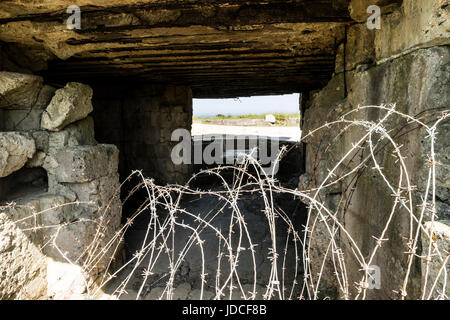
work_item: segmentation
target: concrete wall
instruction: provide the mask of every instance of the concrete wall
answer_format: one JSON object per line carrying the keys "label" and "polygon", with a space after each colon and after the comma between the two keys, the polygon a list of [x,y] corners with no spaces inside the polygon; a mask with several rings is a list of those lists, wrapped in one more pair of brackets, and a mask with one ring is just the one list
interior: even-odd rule
{"label": "concrete wall", "polygon": [[89,86],[77,83],[68,83],[64,88],[56,89],[43,84],[43,79],[37,76],[6,72],[0,72],[0,275],[0,299],[78,299],[87,297],[87,286],[92,288],[108,267],[115,247],[120,254],[120,245],[112,241],[113,247],[105,246],[120,228],[121,210],[118,169],[119,151],[114,145],[98,144],[94,137],[94,122],[88,115],[92,110],[92,90]]}
{"label": "concrete wall", "polygon": [[[346,41],[339,46],[335,74],[327,86],[320,91],[306,94],[309,98],[304,104],[303,129],[305,133],[335,119],[360,106],[395,103],[397,110],[412,116],[421,116],[423,121],[433,121],[433,112],[448,109],[450,105],[450,53],[448,7],[439,5],[439,1],[419,0],[404,0],[401,6],[384,7],[380,30],[368,30],[365,21],[367,14],[353,12],[354,16],[360,15],[360,23],[349,26]],[[360,172],[355,180],[345,179],[339,184],[322,191],[325,204],[332,209],[362,250],[363,255],[368,255],[376,245],[374,237],[380,234],[385,224],[393,201],[392,194],[380,177],[373,173],[368,163],[367,169]],[[407,266],[407,256],[403,253],[408,250],[406,235],[410,233],[410,218],[402,211],[395,215],[387,234],[388,240],[378,252],[373,263],[381,268],[381,290],[368,290],[368,298],[398,298]],[[306,173],[301,180],[300,188],[320,185],[328,172],[362,135],[362,130],[352,128],[339,135],[343,125],[314,135],[306,140]],[[420,203],[419,193],[424,192],[428,173],[427,158],[429,151],[424,130],[416,129],[402,119],[395,119],[388,124],[407,157],[406,161],[413,184],[419,189],[414,194],[415,205]],[[450,162],[448,156],[449,120],[441,124],[436,145],[437,158],[440,163],[437,170],[437,219],[448,219],[450,211],[449,186],[448,182]],[[323,235],[315,238],[311,246],[312,274],[316,278],[329,243],[323,222],[317,221],[316,232]],[[336,236],[346,258],[349,285],[361,280],[361,266],[351,258],[353,254],[348,241],[341,232]],[[328,258],[321,288],[320,296],[343,297],[338,291],[332,261]],[[416,259],[412,266],[411,275],[407,290],[408,298],[420,298],[422,273],[420,260]],[[398,178],[398,168],[392,156],[392,148],[379,153],[379,162],[388,177],[394,181]],[[372,121],[379,119],[382,113],[377,110],[358,112],[358,119]],[[349,172],[363,155],[368,156],[368,150],[363,148],[355,159],[346,162],[339,172]],[[360,1],[353,1],[354,8],[368,8]]]}
{"label": "concrete wall", "polygon": [[[91,100],[94,92],[89,86],[78,83],[70,83],[59,89],[47,85],[41,77],[23,73],[0,72],[0,299],[72,299],[87,298],[87,287],[96,288],[98,277],[121,260],[111,261],[112,256],[121,257],[121,245],[116,241],[106,246],[121,226],[122,211],[119,184],[119,165],[124,178],[134,169],[143,169],[144,174],[163,183],[183,183],[190,172],[190,166],[185,165],[175,166],[170,158],[172,147],[176,142],[170,142],[173,130],[180,128],[190,129],[192,121],[192,92],[186,87],[149,85],[100,88],[93,107]],[[100,141],[111,144],[99,144],[96,139]]]}
{"label": "concrete wall", "polygon": [[181,128],[187,129],[190,133],[192,122],[192,92],[188,87],[138,84],[130,88],[125,85],[102,87],[95,88],[94,105],[95,132],[97,140],[117,145],[121,151],[121,163],[120,168],[122,178],[126,178],[132,171],[142,169],[146,177],[154,178],[161,183],[183,183],[189,176],[191,169],[189,165],[175,165],[171,160],[172,147],[178,142],[171,142],[172,131]]}

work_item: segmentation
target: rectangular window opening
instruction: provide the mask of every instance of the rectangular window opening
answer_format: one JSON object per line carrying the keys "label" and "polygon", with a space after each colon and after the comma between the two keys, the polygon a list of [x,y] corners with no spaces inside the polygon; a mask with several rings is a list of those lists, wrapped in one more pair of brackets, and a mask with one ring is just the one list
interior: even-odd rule
{"label": "rectangular window opening", "polygon": [[264,96],[256,96],[226,99],[193,99],[193,116],[192,135],[194,139],[206,139],[210,136],[218,135],[253,136],[272,138],[278,138],[282,141],[300,141],[301,134],[300,127],[300,110],[299,106],[300,94],[294,93],[295,94]]}

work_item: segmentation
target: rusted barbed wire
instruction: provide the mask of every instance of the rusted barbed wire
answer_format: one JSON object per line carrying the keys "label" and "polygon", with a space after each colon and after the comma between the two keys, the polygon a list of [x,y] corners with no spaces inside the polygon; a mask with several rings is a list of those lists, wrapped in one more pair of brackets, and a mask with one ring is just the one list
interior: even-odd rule
{"label": "rusted barbed wire", "polygon": [[[104,242],[108,225],[107,214],[113,204],[113,200],[98,210],[99,216],[95,219],[82,219],[57,225],[37,225],[37,216],[45,212],[37,212],[15,223],[34,221],[28,231],[37,232],[43,229],[54,229],[53,238],[45,244],[54,246],[67,263],[82,266],[86,276],[86,290],[88,298],[96,298],[109,287],[112,296],[119,297],[127,292],[127,287],[138,272],[142,272],[136,299],[143,298],[145,285],[154,274],[153,270],[158,260],[164,257],[168,261],[165,287],[159,299],[173,299],[176,274],[190,250],[194,247],[200,249],[201,270],[200,275],[200,300],[207,284],[214,287],[214,299],[231,299],[236,289],[244,299],[255,299],[257,295],[258,273],[255,252],[259,243],[254,243],[244,215],[237,202],[245,195],[257,193],[264,205],[263,214],[270,234],[271,246],[266,258],[272,267],[264,284],[264,299],[320,299],[320,283],[330,262],[341,299],[366,299],[370,268],[380,248],[388,242],[387,234],[396,215],[401,215],[409,221],[409,234],[405,237],[408,249],[405,253],[407,264],[399,294],[400,300],[409,297],[407,289],[414,261],[422,258],[425,262],[421,299],[448,299],[447,293],[449,253],[436,246],[433,232],[423,226],[425,221],[436,222],[436,167],[440,165],[435,148],[439,125],[449,118],[449,110],[436,111],[432,122],[397,111],[395,105],[361,106],[344,114],[337,120],[328,122],[302,136],[303,142],[323,132],[337,130],[333,135],[333,144],[355,126],[361,130],[360,136],[332,165],[321,180],[304,188],[286,188],[276,178],[262,175],[262,165],[250,155],[245,155],[241,164],[221,166],[195,173],[185,185],[159,185],[139,171],[132,172],[115,193],[116,199],[127,182],[138,179],[123,200],[125,204],[138,192],[145,192],[144,199],[117,232]],[[352,190],[358,177],[366,170],[372,170],[392,195],[391,209],[385,213],[386,221],[380,234],[369,234],[375,241],[369,253],[364,253],[340,217],[347,211],[350,202],[343,191],[336,210],[327,207],[323,194],[328,188],[342,184],[342,190]],[[416,130],[424,129],[430,145],[426,183],[421,192],[413,182],[414,174],[408,166],[402,147],[395,138],[398,133],[392,127],[393,117],[405,120],[407,124],[416,124]],[[61,230],[75,223],[93,223],[96,227],[96,233],[80,259],[72,260],[58,247],[57,239]],[[112,268],[113,262],[121,251],[125,235],[139,216],[149,214],[149,220],[141,246],[135,255],[118,268]],[[275,204],[274,197],[278,194],[290,194],[307,205],[306,223],[302,226],[294,225],[290,216]],[[203,234],[206,230],[213,231],[219,243],[216,274],[211,276],[215,282],[207,283]],[[183,196],[209,196],[217,199],[217,207],[203,217],[182,207]],[[250,252],[253,272],[252,291],[245,292],[238,270],[242,251]],[[377,159],[377,153],[389,148],[396,159],[396,175],[389,175]],[[312,274],[312,260],[311,251],[315,237],[322,237],[328,241],[321,261],[314,261],[317,274]],[[221,189],[202,190],[192,187],[193,181],[206,174],[220,181]],[[347,267],[348,259],[356,260],[362,272],[362,278],[354,284],[350,282]],[[180,250],[175,249],[176,228],[182,228],[191,232],[189,238]],[[230,210],[228,233],[214,226],[214,220],[226,210]],[[106,259],[109,263],[95,284],[87,279],[99,262]],[[378,121],[358,120],[358,113],[376,108],[382,115]],[[295,255],[294,277],[288,284],[285,276],[287,254]],[[437,257],[441,264],[437,278],[430,279],[430,262]],[[284,245],[278,247],[277,238],[280,228],[278,222],[282,222],[287,231]],[[234,170],[234,179],[230,183],[222,174],[228,170]],[[418,248],[421,238],[427,238],[429,245],[420,252]],[[96,206],[92,203],[72,202],[60,206],[86,205]],[[280,161],[288,150],[284,146],[275,161]],[[185,223],[181,216],[192,218],[195,225]],[[0,208],[0,212],[18,205],[11,203]],[[320,224],[327,237],[317,233]],[[341,238],[345,238],[347,248],[342,244]],[[329,152],[329,146],[324,146],[325,152]],[[118,275],[124,278],[117,283]],[[439,276],[443,279],[439,288]],[[228,273],[223,273],[226,264]],[[292,246],[294,253],[288,252]]]}

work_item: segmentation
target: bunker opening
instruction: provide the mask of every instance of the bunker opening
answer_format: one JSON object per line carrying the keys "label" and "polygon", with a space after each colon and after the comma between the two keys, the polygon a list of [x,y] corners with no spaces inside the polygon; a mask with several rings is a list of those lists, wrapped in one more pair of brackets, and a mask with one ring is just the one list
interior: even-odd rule
{"label": "bunker opening", "polygon": [[[110,0],[77,6],[65,1],[0,1],[0,299],[328,299],[448,299],[450,219],[449,174],[450,37],[448,0],[356,0],[196,1]],[[286,95],[294,98],[297,117],[292,127],[301,140],[285,141],[276,124],[288,124],[292,119],[281,119],[273,109],[254,123],[263,128],[254,134],[232,132],[231,139],[217,129],[234,124],[233,114],[215,108],[228,98],[242,106],[245,100],[273,96],[280,102]],[[214,98],[211,114],[196,115],[197,104]],[[281,148],[282,156],[273,166],[272,156]],[[202,131],[214,125],[213,131]]]}
{"label": "bunker opening", "polygon": [[[261,298],[270,295],[277,299],[291,298],[299,294],[300,288],[294,284],[302,274],[301,260],[302,252],[298,243],[302,237],[302,227],[306,220],[306,207],[295,195],[283,192],[271,192],[264,181],[272,178],[278,186],[290,189],[295,189],[303,169],[302,162],[303,151],[300,139],[299,94],[288,96],[258,97],[246,104],[259,114],[238,118],[232,126],[211,123],[226,117],[197,117],[201,112],[196,107],[197,99],[193,99],[192,130],[173,127],[169,140],[161,140],[167,144],[170,157],[164,159],[171,162],[176,173],[183,174],[182,188],[172,187],[170,181],[162,191],[156,187],[157,181],[146,184],[145,170],[126,181],[122,190],[123,212],[122,223],[132,218],[133,222],[125,235],[125,261],[132,261],[148,246],[165,246],[172,256],[165,252],[156,258],[147,249],[138,264],[131,263],[109,287],[111,294],[132,273],[128,288],[134,292],[140,291],[140,298],[166,299],[168,281],[173,288],[170,294],[177,298],[199,299],[200,292],[204,298],[230,299],[248,299],[254,294]],[[261,113],[266,98],[266,103],[277,101],[285,108],[271,106],[271,110],[290,110],[287,114],[270,112]],[[145,155],[146,149],[135,150],[135,157],[142,157],[142,161],[150,162],[161,155]],[[179,222],[169,226],[166,233],[163,226],[166,218],[173,214]],[[202,99],[200,103],[208,102],[211,109],[219,113],[225,110],[217,107],[218,100],[213,99],[206,101]],[[281,287],[270,293],[264,288],[272,281],[279,282]],[[175,121],[181,110],[177,108],[170,116],[160,115],[159,121],[169,118]],[[283,270],[283,276],[278,279],[273,278],[273,271],[278,268]],[[142,279],[146,269],[151,269],[151,275]],[[236,255],[232,264],[225,256]],[[234,288],[233,283],[237,280],[241,288]],[[176,166],[184,166],[188,169],[183,172]],[[171,245],[166,245],[169,236],[173,241]],[[279,259],[272,260],[272,255],[281,255]],[[280,252],[271,251],[274,244]],[[143,125],[142,130],[153,130]],[[201,127],[206,120],[206,127]]]}

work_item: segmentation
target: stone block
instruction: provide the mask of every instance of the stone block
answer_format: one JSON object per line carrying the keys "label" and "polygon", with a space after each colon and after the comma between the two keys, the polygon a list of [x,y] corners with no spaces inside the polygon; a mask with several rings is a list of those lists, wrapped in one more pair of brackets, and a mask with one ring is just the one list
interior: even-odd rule
{"label": "stone block", "polygon": [[93,93],[92,89],[88,86],[80,83],[70,82],[63,88],[56,91],[49,105],[43,115],[41,124],[42,128],[51,131],[59,131],[69,124],[85,118],[94,110],[91,101]]}
{"label": "stone block", "polygon": [[75,146],[62,149],[55,154],[54,158],[58,165],[54,170],[54,173],[58,182],[73,183],[79,183],[88,182],[101,177],[116,173],[118,166],[119,152],[116,146],[100,144],[93,146]]}
{"label": "stone block", "polygon": [[11,110],[3,110],[3,120],[4,118],[3,126],[3,130],[8,131],[22,131],[39,130],[43,110],[36,109],[24,110],[16,109],[18,110],[13,109]]}
{"label": "stone block", "polygon": [[112,174],[107,176],[101,177],[92,181],[84,183],[71,183],[69,186],[72,191],[77,195],[77,200],[84,202],[94,202],[97,206],[101,207],[108,204],[112,197],[116,195],[120,194],[119,189],[119,179],[118,174]]}
{"label": "stone block", "polygon": [[94,137],[94,123],[92,117],[87,117],[87,118],[69,125],[65,129],[58,132],[53,132],[49,134],[49,147],[53,152],[58,149],[80,145],[93,145],[97,144],[97,143]]}
{"label": "stone block", "polygon": [[22,168],[28,160],[32,158],[36,150],[35,143],[33,139],[23,134],[15,132],[0,132],[0,178],[5,177],[14,172]]}
{"label": "stone block", "polygon": [[49,133],[46,131],[33,131],[29,133],[32,136],[35,141],[36,146],[36,150],[42,151],[43,152],[47,154],[49,151]]}
{"label": "stone block", "polygon": [[[47,298],[47,279],[46,275],[47,261],[46,254],[41,250],[45,243],[51,240],[51,236],[56,229],[58,224],[67,220],[63,218],[71,219],[66,214],[71,212],[67,207],[61,206],[66,201],[63,197],[44,194],[28,195],[18,200],[17,205],[6,209],[0,214],[0,262],[1,285],[0,290],[0,299],[38,299]],[[33,231],[33,226],[54,226],[54,228],[44,228]],[[52,246],[47,244],[46,249]]]}
{"label": "stone block", "polygon": [[2,110],[2,122],[0,125],[0,129],[6,131],[25,131],[40,130],[41,122],[41,118],[44,110],[50,101],[54,93],[55,89],[45,84],[40,91],[34,102],[31,106],[25,105],[16,105],[4,107]]}
{"label": "stone block", "polygon": [[[46,280],[45,277],[45,258],[37,247],[15,222],[10,208],[0,213],[0,276],[1,274],[0,297],[1,300],[15,299],[37,299],[45,297]],[[30,214],[31,210],[24,208],[22,210],[21,216]]]}
{"label": "stone block", "polygon": [[0,108],[7,108],[14,109],[18,108],[23,109],[31,108],[36,102],[43,83],[42,77],[26,74],[1,71],[0,74]]}

